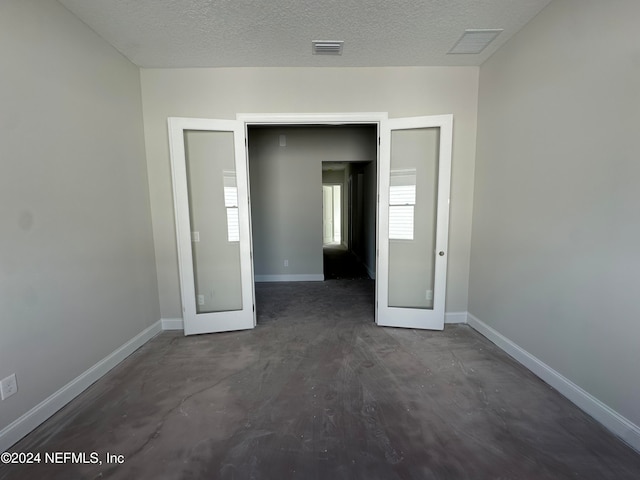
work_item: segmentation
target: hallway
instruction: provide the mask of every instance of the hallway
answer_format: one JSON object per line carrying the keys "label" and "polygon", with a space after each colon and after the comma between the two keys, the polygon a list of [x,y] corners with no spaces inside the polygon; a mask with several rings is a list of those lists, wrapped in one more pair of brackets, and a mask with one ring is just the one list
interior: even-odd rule
{"label": "hallway", "polygon": [[347,250],[345,246],[341,245],[334,245],[330,244],[323,246],[323,267],[325,280],[369,279],[370,277],[363,263],[353,254]]}

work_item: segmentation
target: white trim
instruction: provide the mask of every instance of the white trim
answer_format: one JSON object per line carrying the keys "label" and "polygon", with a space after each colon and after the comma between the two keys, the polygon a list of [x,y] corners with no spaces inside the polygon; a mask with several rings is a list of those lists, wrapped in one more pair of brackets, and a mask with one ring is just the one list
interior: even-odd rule
{"label": "white trim", "polygon": [[182,318],[163,318],[161,320],[162,330],[165,331],[180,330],[184,330],[184,323]]}
{"label": "white trim", "polygon": [[634,449],[640,452],[640,427],[624,417],[602,402],[528,352],[518,345],[468,312],[468,324],[495,344],[563,395]]}
{"label": "white trim", "polygon": [[296,282],[319,281],[324,281],[324,274],[283,274],[281,275],[255,275],[255,282]]}
{"label": "white trim", "polygon": [[290,124],[334,124],[363,123],[378,123],[388,118],[388,113],[384,112],[361,112],[359,113],[257,113],[240,113],[236,114],[236,119],[247,124],[279,124],[283,125]]}
{"label": "white trim", "polygon": [[0,431],[0,452],[4,452],[36,428],[80,394],[161,331],[161,320],[153,324],[61,388]]}
{"label": "white trim", "polygon": [[467,318],[468,312],[445,312],[445,324],[467,324]]}

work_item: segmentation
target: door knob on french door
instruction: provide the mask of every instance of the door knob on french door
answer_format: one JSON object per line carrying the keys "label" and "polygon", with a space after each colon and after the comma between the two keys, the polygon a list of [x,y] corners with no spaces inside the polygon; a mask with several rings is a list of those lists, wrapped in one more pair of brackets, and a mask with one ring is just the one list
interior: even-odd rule
{"label": "door knob on french door", "polygon": [[444,251],[440,251],[439,254],[440,256],[444,256],[445,254],[445,252]]}

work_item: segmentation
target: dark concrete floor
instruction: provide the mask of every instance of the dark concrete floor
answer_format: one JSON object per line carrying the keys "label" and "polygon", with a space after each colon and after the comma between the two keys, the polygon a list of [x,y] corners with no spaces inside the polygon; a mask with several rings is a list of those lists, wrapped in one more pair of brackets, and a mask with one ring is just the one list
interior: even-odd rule
{"label": "dark concrete floor", "polygon": [[161,333],[16,446],[15,451],[46,452],[64,451],[124,454],[124,465],[41,465],[0,467],[1,479],[379,479],[640,479],[640,455],[624,445],[572,404],[466,325],[447,326],[443,332],[380,328],[373,323],[373,281],[364,280],[257,285],[258,327],[252,331],[185,337],[177,333]]}

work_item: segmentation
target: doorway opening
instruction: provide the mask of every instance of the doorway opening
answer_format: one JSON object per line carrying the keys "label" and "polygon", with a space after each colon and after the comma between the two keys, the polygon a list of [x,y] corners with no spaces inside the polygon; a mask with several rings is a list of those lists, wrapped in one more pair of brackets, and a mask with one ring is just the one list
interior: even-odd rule
{"label": "doorway opening", "polygon": [[375,236],[375,212],[370,207],[375,207],[376,195],[376,184],[375,180],[376,162],[341,162],[329,161],[322,164],[323,188],[323,271],[325,279],[375,279],[375,262],[367,262],[368,249],[375,249],[375,242],[370,242]]}
{"label": "doorway opening", "polygon": [[378,133],[378,123],[367,124],[275,125],[247,125],[249,179],[251,198],[251,213],[254,275],[256,283],[275,282],[302,282],[347,279],[375,279],[376,261],[376,212]]}

